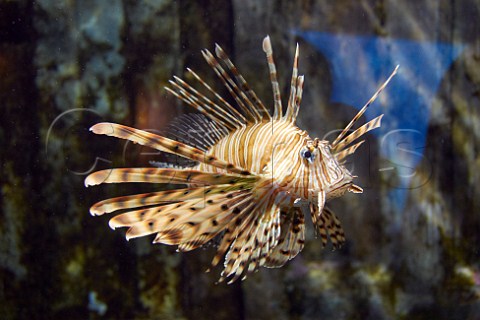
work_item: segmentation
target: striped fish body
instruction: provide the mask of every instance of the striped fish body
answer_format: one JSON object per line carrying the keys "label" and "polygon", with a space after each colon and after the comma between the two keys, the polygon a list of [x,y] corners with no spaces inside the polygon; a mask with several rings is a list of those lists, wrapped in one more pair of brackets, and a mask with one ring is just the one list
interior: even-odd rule
{"label": "striped fish body", "polygon": [[[237,166],[244,168],[253,173],[260,176],[269,181],[268,187],[286,193],[292,199],[307,199],[320,190],[326,190],[329,199],[340,196],[352,185],[353,178],[345,167],[340,165],[332,154],[327,143],[318,153],[322,156],[315,162],[311,162],[301,156],[300,151],[308,148],[308,144],[314,140],[309,137],[306,131],[300,129],[293,123],[282,120],[274,120],[267,122],[262,122],[247,126],[243,126],[239,129],[229,134],[220,140],[208,150],[207,155],[213,155]],[[227,171],[202,163],[195,168],[207,172],[225,172]],[[261,189],[256,197],[266,194]]]}
{"label": "striped fish body", "polygon": [[135,182],[176,184],[178,189],[119,197],[102,201],[93,205],[90,210],[93,216],[119,211],[123,212],[109,221],[111,228],[127,227],[127,239],[155,234],[154,242],[178,246],[179,251],[188,251],[199,247],[218,236],[222,236],[217,251],[212,261],[212,267],[216,266],[224,256],[224,268],[219,281],[229,278],[230,283],[254,271],[259,267],[281,267],[303,249],[305,238],[304,214],[310,216],[324,246],[329,238],[334,248],[340,247],[346,239],[339,220],[333,212],[326,207],[326,201],[342,195],[347,191],[361,193],[362,189],[353,183],[354,176],[343,165],[344,159],[355,152],[362,142],[354,142],[367,132],[380,126],[381,115],[352,131],[353,126],[392,78],[397,69],[392,74],[332,143],[313,138],[295,125],[303,90],[303,76],[298,75],[298,44],[294,58],[290,94],[284,114],[270,40],[267,36],[262,44],[267,57],[274,97],[273,115],[262,103],[218,44],[215,50],[216,57],[207,50],[201,51],[204,57],[231,95],[236,104],[235,108],[219,95],[192,70],[188,70],[202,90],[196,88],[175,76],[167,90],[200,113],[187,116],[173,123],[172,137],[167,137],[113,123],[100,123],[90,128],[92,132],[128,140],[157,150],[193,161],[197,164],[192,167],[183,167],[173,164],[163,164],[158,167],[110,169],[96,172],[88,176],[85,181],[86,186],[108,183]]}

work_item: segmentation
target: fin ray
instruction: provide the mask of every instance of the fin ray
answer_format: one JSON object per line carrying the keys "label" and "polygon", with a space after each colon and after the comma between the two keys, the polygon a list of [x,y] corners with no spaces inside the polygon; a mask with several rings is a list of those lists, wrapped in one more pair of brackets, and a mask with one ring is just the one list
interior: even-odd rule
{"label": "fin ray", "polygon": [[213,173],[196,170],[188,170],[164,168],[116,168],[97,171],[89,175],[85,180],[85,187],[106,183],[140,182],[147,183],[159,183],[182,184],[198,184],[203,185],[236,184],[239,186],[243,184],[252,184],[256,182],[259,178],[255,176],[249,176],[245,177],[236,175],[221,173]]}
{"label": "fin ray", "polygon": [[215,50],[217,56],[227,67],[234,76],[240,85],[240,90],[246,93],[246,96],[248,96],[249,106],[256,115],[259,121],[264,120],[270,120],[271,118],[269,112],[262,102],[251,88],[232,62],[228,57],[221,47],[217,43]]}
{"label": "fin ray", "polygon": [[300,208],[291,208],[291,209],[283,213],[281,225],[281,234],[279,238],[277,246],[272,249],[267,258],[264,266],[270,268],[277,268],[283,266],[288,261],[294,258],[303,249],[305,240],[305,232],[304,215]]}
{"label": "fin ray", "polygon": [[174,154],[196,161],[219,168],[244,175],[249,175],[249,172],[232,164],[219,159],[212,155],[208,155],[203,151],[197,148],[192,147],[177,141],[142,130],[136,129],[118,124],[105,122],[103,123],[98,123],[90,128],[91,131],[97,134],[102,134],[128,140],[165,152]]}
{"label": "fin ray", "polygon": [[236,118],[238,122],[241,125],[247,122],[245,117],[239,112],[230,104],[214,90],[197,74],[192,70],[189,68],[187,68],[187,71],[202,85],[211,93],[212,93],[217,100],[223,105],[224,109],[226,109],[228,114],[232,116],[235,120]]}
{"label": "fin ray", "polygon": [[206,115],[195,113],[190,113],[188,114],[183,114],[172,121],[166,128],[166,137],[175,139],[177,141],[194,147],[200,149],[205,152],[222,138],[226,136],[229,132],[227,128],[211,120]]}
{"label": "fin ray", "polygon": [[299,48],[299,46],[297,42],[294,58],[293,68],[292,71],[291,84],[290,95],[288,101],[287,110],[285,116],[286,120],[289,121],[293,122],[295,121],[294,114],[294,106],[296,98],[297,91],[298,73]]}
{"label": "fin ray", "polygon": [[332,147],[335,148],[338,143],[339,143],[352,127],[365,112],[370,105],[375,101],[378,96],[388,84],[398,71],[399,65],[397,65],[394,70],[384,83],[377,90],[374,94],[369,100],[342,131],[332,143]]}
{"label": "fin ray", "polygon": [[166,89],[180,99],[195,109],[219,124],[225,126],[231,130],[239,127],[242,124],[237,120],[204,95],[199,92],[178,77],[174,77],[175,81],[170,80],[169,82],[176,91],[168,87]]}
{"label": "fin ray", "polygon": [[90,209],[91,215],[102,215],[120,210],[131,209],[156,205],[162,205],[174,202],[190,200],[196,198],[203,198],[207,194],[211,194],[217,192],[231,190],[233,189],[231,185],[225,184],[226,185],[203,186],[201,187],[185,188],[155,192],[125,196],[107,199],[94,204]]}
{"label": "fin ray", "polygon": [[236,102],[240,109],[242,110],[247,122],[252,123],[257,123],[259,116],[251,112],[250,108],[246,106],[241,98],[241,94],[238,87],[234,81],[216,59],[209,50],[203,49],[202,54],[205,59],[215,72]]}
{"label": "fin ray", "polygon": [[358,148],[361,145],[366,141],[364,140],[363,140],[335,154],[338,161],[342,161],[344,159],[348,156],[354,153]]}
{"label": "fin ray", "polygon": [[372,130],[381,126],[381,120],[383,116],[383,114],[379,116],[366,123],[360,127],[350,134],[336,145],[336,146],[332,148],[332,152],[335,153],[340,151],[346,147],[351,143],[360,137]]}
{"label": "fin ray", "polygon": [[263,49],[266,55],[270,74],[271,83],[273,91],[274,103],[274,110],[273,119],[277,120],[281,118],[283,110],[282,109],[282,105],[279,84],[277,77],[277,73],[275,63],[273,57],[273,51],[269,35],[263,39]]}

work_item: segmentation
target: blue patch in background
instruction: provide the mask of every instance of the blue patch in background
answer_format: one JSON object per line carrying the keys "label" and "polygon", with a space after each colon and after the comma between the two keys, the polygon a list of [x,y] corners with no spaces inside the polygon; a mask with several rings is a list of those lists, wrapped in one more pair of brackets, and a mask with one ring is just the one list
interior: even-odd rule
{"label": "blue patch in background", "polygon": [[359,109],[363,106],[394,69],[396,65],[400,65],[399,72],[365,114],[367,121],[385,112],[381,128],[373,131],[381,140],[380,153],[393,165],[379,170],[396,170],[399,182],[397,186],[393,186],[389,196],[399,212],[403,209],[408,189],[412,189],[410,183],[416,167],[422,158],[433,99],[436,95],[440,84],[447,70],[463,51],[465,46],[461,44],[451,44],[435,42],[418,42],[409,40],[325,33],[312,31],[298,31],[294,33],[304,39],[325,56],[331,68],[332,84],[331,101],[349,105]]}

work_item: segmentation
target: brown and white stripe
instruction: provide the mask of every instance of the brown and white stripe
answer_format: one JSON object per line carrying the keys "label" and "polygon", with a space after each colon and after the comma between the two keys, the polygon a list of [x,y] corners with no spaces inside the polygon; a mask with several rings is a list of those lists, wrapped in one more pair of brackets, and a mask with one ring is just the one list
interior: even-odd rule
{"label": "brown and white stripe", "polygon": [[[223,234],[216,254],[211,263],[214,268],[225,255],[224,269],[221,274],[220,282],[228,278],[230,283],[247,275],[261,266],[280,267],[299,253],[305,245],[305,231],[304,214],[309,213],[324,246],[329,238],[334,248],[340,247],[346,239],[337,215],[324,206],[326,201],[342,195],[347,191],[360,193],[363,189],[353,184],[353,177],[343,165],[344,159],[355,152],[363,141],[350,145],[366,133],[380,126],[381,115],[348,134],[353,126],[397,72],[397,68],[385,82],[332,143],[309,137],[308,133],[295,125],[302,98],[304,77],[298,74],[299,47],[296,47],[290,84],[290,93],[284,114],[270,37],[265,37],[262,48],[266,54],[274,98],[273,116],[251,88],[220,46],[216,45],[214,55],[206,49],[201,52],[235,102],[234,107],[191,69],[186,69],[193,77],[199,89],[177,77],[173,78],[167,90],[207,118],[203,120],[199,114],[174,123],[178,132],[172,134],[173,139],[117,124],[100,123],[90,128],[94,133],[107,135],[127,140],[194,161],[197,165],[187,168],[124,168],[98,171],[88,176],[85,181],[86,187],[103,183],[138,182],[172,184],[177,185],[177,189],[119,197],[102,201],[92,206],[89,212],[93,215],[122,211],[109,221],[112,228],[127,227],[127,239],[155,234],[154,242],[178,246],[178,251],[190,251]],[[209,132],[197,134],[188,142],[188,130]]]}

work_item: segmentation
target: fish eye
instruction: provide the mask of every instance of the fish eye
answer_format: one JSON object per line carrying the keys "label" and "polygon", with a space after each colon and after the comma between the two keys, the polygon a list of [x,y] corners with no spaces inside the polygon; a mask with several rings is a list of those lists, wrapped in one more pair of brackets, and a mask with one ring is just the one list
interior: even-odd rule
{"label": "fish eye", "polygon": [[300,151],[300,153],[301,157],[307,160],[313,160],[314,156],[313,154],[308,147],[303,147]]}

